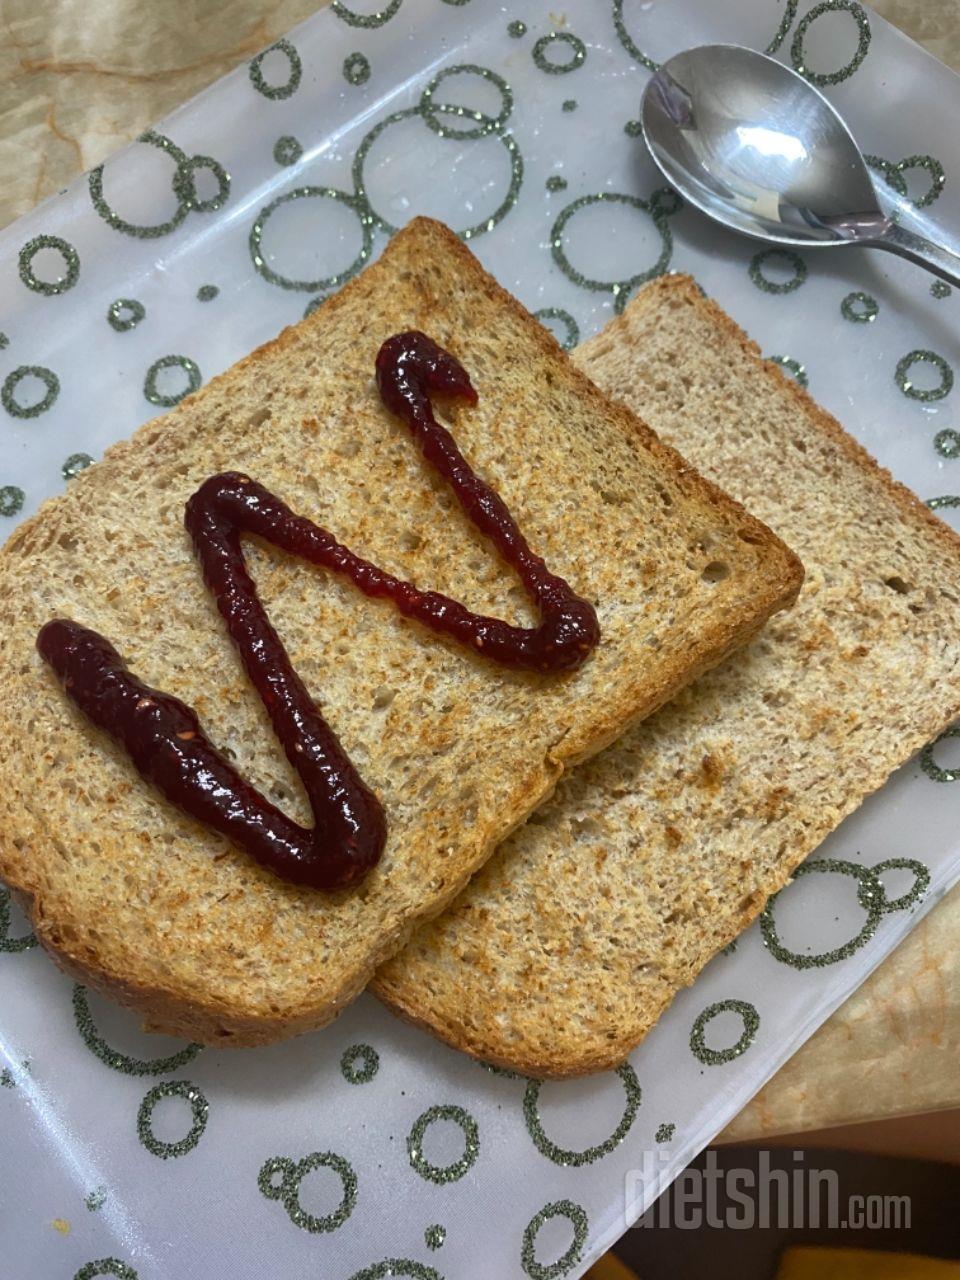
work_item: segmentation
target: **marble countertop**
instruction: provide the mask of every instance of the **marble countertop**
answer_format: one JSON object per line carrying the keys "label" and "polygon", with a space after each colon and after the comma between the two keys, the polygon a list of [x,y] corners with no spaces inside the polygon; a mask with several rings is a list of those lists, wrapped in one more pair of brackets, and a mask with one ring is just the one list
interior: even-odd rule
{"label": "marble countertop", "polygon": [[[178,0],[152,6],[140,0],[99,0],[95,7],[64,0],[6,0],[0,12],[0,152],[0,228],[132,139],[162,116],[320,8],[320,0],[225,0],[213,6]],[[960,885],[921,922],[906,941],[774,1077],[725,1131],[723,1139],[740,1140],[960,1105]],[[960,71],[960,0],[880,0],[872,7],[953,68]]]}

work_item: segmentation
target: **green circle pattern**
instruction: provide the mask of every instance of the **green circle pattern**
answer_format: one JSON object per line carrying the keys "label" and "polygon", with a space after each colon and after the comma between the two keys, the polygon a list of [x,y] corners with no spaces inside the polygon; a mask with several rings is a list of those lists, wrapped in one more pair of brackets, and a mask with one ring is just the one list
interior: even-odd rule
{"label": "green circle pattern", "polygon": [[96,1280],[100,1277],[113,1277],[117,1280],[138,1280],[138,1274],[131,1266],[114,1257],[108,1257],[92,1261],[84,1265],[75,1273],[74,1280]]}
{"label": "green circle pattern", "polygon": [[[799,288],[806,280],[808,273],[807,265],[799,255],[790,250],[782,249],[768,249],[755,254],[749,265],[749,276],[754,285],[759,289],[770,294],[779,295],[790,293]],[[763,268],[772,261],[780,261],[794,270],[793,278],[781,283],[769,280],[763,273]]]}
{"label": "green circle pattern", "polygon": [[[178,165],[173,181],[173,188],[181,207],[189,211],[202,212],[214,212],[223,207],[229,195],[230,187],[230,177],[222,165],[212,157],[201,155],[195,155],[186,159]],[[209,169],[217,180],[217,194],[205,199],[199,197],[196,187],[196,172],[203,169]]]}
{"label": "green circle pattern", "polygon": [[[627,29],[624,17],[624,0],[613,0],[612,9],[614,26],[618,40],[630,57],[651,71],[657,72],[662,65],[639,48]],[[800,0],[787,0],[785,10],[777,30],[764,51],[768,54],[774,54],[784,41],[796,16]]]}
{"label": "green circle pattern", "polygon": [[[263,96],[272,100],[284,100],[292,96],[298,89],[302,76],[302,63],[299,53],[291,42],[285,39],[280,39],[252,59],[249,65],[249,76],[254,88]],[[282,52],[288,60],[289,70],[287,81],[280,85],[269,85],[262,74],[262,63],[268,54],[276,51]],[[332,6],[337,11],[337,3]]]}
{"label": "green circle pattern", "polygon": [[865,163],[871,168],[881,173],[887,183],[901,198],[906,199],[908,189],[899,166],[887,161],[881,157],[873,155],[864,155]]}
{"label": "green circle pattern", "polygon": [[[796,71],[815,85],[822,87],[836,85],[854,74],[867,55],[872,36],[869,20],[863,6],[854,0],[823,0],[812,8],[802,17],[795,30],[790,50],[791,60]],[[849,12],[856,22],[858,33],[857,49],[849,62],[836,71],[828,73],[815,73],[805,65],[804,42],[810,26],[819,18],[829,12]]]}
{"label": "green circle pattern", "polygon": [[127,332],[136,327],[145,318],[146,310],[142,303],[134,299],[118,298],[109,306],[107,313],[107,321],[116,332]]}
{"label": "green circle pattern", "polygon": [[[646,201],[632,195],[606,192],[579,197],[562,210],[550,232],[551,253],[558,267],[574,284],[589,290],[613,293],[617,311],[622,310],[626,303],[629,292],[636,286],[664,273],[669,265],[673,248],[672,234],[666,219],[680,206],[675,201],[670,208],[665,205],[665,193],[657,191]],[[652,266],[622,281],[604,281],[591,278],[577,270],[568,259],[564,245],[564,235],[567,225],[579,210],[601,203],[623,204],[649,214],[661,238],[660,253]]]}
{"label": "green circle pattern", "polygon": [[358,14],[352,10],[340,0],[333,0],[331,7],[334,13],[343,21],[352,27],[369,29],[383,26],[395,16],[401,7],[402,0],[391,0],[383,9],[368,15]]}
{"label": "green circle pattern", "polygon": [[354,1044],[345,1049],[341,1057],[340,1064],[341,1073],[347,1082],[355,1085],[366,1084],[373,1080],[379,1070],[380,1060],[379,1055],[373,1047],[367,1044]]}
{"label": "green circle pattern", "polygon": [[[504,78],[497,73],[480,65],[464,63],[445,68],[428,83],[421,94],[419,109],[428,127],[440,137],[455,137],[463,139],[473,139],[499,133],[506,124],[512,112],[514,101],[512,91]],[[496,87],[501,95],[501,110],[495,117],[454,104],[434,102],[434,94],[444,80],[459,74],[475,74]],[[478,122],[475,128],[461,129],[443,124],[439,118],[440,113],[457,117],[467,117]]]}
{"label": "green circle pattern", "polygon": [[783,43],[796,17],[799,4],[799,0],[787,0],[784,13],[778,28],[764,52],[769,55],[775,53]]}
{"label": "green circle pattern", "polygon": [[19,486],[9,485],[0,486],[0,516],[11,517],[19,513],[23,506],[25,499],[25,493]]}
{"label": "green circle pattern", "polygon": [[[198,365],[191,358],[181,355],[167,355],[153,362],[148,369],[144,382],[144,397],[152,404],[164,407],[173,407],[201,386],[202,376]],[[163,395],[157,388],[157,375],[165,368],[180,367],[187,375],[187,385],[182,391]]]}
{"label": "green circle pattern", "polygon": [[291,135],[284,135],[279,138],[273,148],[273,157],[276,163],[285,166],[295,165],[303,156],[303,148],[297,138]]}
{"label": "green circle pattern", "polygon": [[[258,1187],[262,1195],[267,1198],[278,1200],[282,1198],[284,1185],[289,1177],[295,1171],[296,1163],[288,1157],[276,1156],[267,1159],[262,1166],[258,1175]],[[280,1183],[273,1181],[278,1173],[280,1177]]]}
{"label": "green circle pattern", "polygon": [[903,175],[908,169],[921,168],[927,171],[930,176],[930,185],[925,193],[908,201],[916,208],[925,208],[938,199],[946,183],[946,176],[942,164],[930,154],[915,154],[895,163],[886,160],[878,155],[864,155],[865,162],[872,168],[881,173],[887,184],[903,199],[908,199],[908,187]]}
{"label": "green circle pattern", "polygon": [[[414,1124],[407,1139],[407,1149],[411,1167],[425,1180],[441,1185],[456,1181],[463,1177],[475,1163],[479,1153],[480,1142],[478,1127],[473,1117],[462,1107],[450,1103],[431,1107],[420,1115]],[[433,1165],[425,1156],[422,1149],[423,1140],[429,1127],[436,1122],[444,1120],[454,1121],[461,1129],[464,1137],[464,1151],[460,1159],[446,1166]]]}
{"label": "green circle pattern", "polygon": [[[333,288],[341,284],[358,272],[370,256],[373,238],[372,223],[365,201],[339,189],[313,186],[305,186],[296,188],[272,200],[260,210],[249,234],[249,249],[255,270],[267,281],[284,289],[312,292]],[[267,222],[277,209],[293,201],[313,198],[320,199],[331,199],[356,213],[361,227],[362,245],[357,257],[344,269],[329,276],[312,280],[299,280],[284,276],[270,268],[262,254],[262,239]]]}
{"label": "green circle pattern", "polygon": [[[137,1130],[139,1139],[149,1152],[160,1159],[179,1158],[195,1148],[206,1127],[209,1108],[206,1098],[200,1089],[189,1081],[178,1080],[162,1082],[152,1087],[143,1098],[137,1115]],[[157,1103],[168,1097],[182,1098],[189,1103],[192,1115],[191,1127],[182,1139],[172,1142],[161,1141],[154,1136],[152,1128],[152,1114]]]}
{"label": "green circle pattern", "polygon": [[[412,1280],[444,1280],[436,1270],[417,1261],[408,1259],[389,1258],[355,1273],[348,1280],[393,1280],[394,1277]],[[462,3],[464,0],[445,0],[446,3]]]}
{"label": "green circle pattern", "polygon": [[79,452],[69,455],[61,466],[61,474],[65,480],[73,479],[90,466],[94,460],[91,455],[83,452]]}
{"label": "green circle pattern", "polygon": [[446,1236],[446,1230],[441,1224],[434,1224],[427,1227],[424,1233],[424,1240],[428,1248],[433,1251],[438,1250],[444,1244]]}
{"label": "green circle pattern", "polygon": [[[960,737],[960,723],[950,726],[932,742],[927,744],[920,752],[919,761],[921,768],[931,780],[941,783],[950,783],[960,780],[960,769],[947,769],[937,765],[934,754],[936,747],[946,739]],[[929,504],[932,508],[935,502],[938,506],[960,506],[960,499],[954,498],[932,499]]]}
{"label": "green circle pattern", "polygon": [[806,389],[810,383],[804,366],[794,358],[786,355],[770,355],[765,357],[766,360],[779,366],[792,376],[800,386]]}
{"label": "green circle pattern", "polygon": [[761,935],[764,944],[776,960],[799,970],[824,967],[845,960],[869,942],[874,935],[884,910],[885,894],[874,870],[846,860],[836,859],[820,859],[801,864],[793,874],[793,880],[809,874],[838,874],[853,877],[857,883],[857,900],[866,913],[866,919],[860,930],[852,939],[836,948],[816,954],[794,952],[783,945],[777,932],[774,915],[774,907],[783,889],[769,899],[760,916]]}
{"label": "green circle pattern", "polygon": [[[170,156],[176,165],[172,180],[172,190],[177,199],[177,209],[167,221],[156,224],[135,224],[124,219],[111,208],[103,193],[103,165],[94,168],[88,176],[88,189],[95,211],[112,229],[135,238],[147,239],[163,237],[178,228],[190,212],[209,212],[221,208],[229,195],[230,179],[224,168],[211,157],[198,155],[190,157],[167,136],[149,130],[138,137],[137,142],[158,148]],[[210,168],[218,181],[217,195],[201,201],[196,191],[194,171],[199,168]]]}
{"label": "green circle pattern", "polygon": [[[57,296],[70,290],[78,282],[80,271],[80,258],[75,248],[66,240],[58,236],[41,234],[28,241],[20,251],[18,262],[20,279],[28,289],[46,296]],[[32,264],[36,254],[46,248],[54,249],[62,255],[65,267],[65,275],[56,281],[43,281],[34,274]]]}
{"label": "green circle pattern", "polygon": [[[53,371],[47,368],[33,365],[23,365],[11,372],[6,378],[0,391],[0,402],[10,415],[22,419],[34,419],[51,408],[59,395],[60,387],[59,379]],[[15,393],[22,380],[32,376],[43,382],[46,389],[44,396],[38,401],[29,405],[23,405],[15,398]]]}
{"label": "green circle pattern", "polygon": [[[742,1055],[753,1043],[760,1025],[760,1015],[753,1004],[737,999],[727,999],[710,1005],[698,1015],[692,1026],[689,1043],[691,1051],[700,1062],[709,1066],[723,1065]],[[735,1044],[724,1049],[716,1050],[709,1048],[705,1041],[706,1027],[711,1020],[723,1012],[733,1012],[739,1014],[743,1021],[743,1031]]]}
{"label": "green circle pattern", "polygon": [[854,323],[872,323],[876,318],[879,311],[879,305],[874,297],[862,291],[856,291],[846,295],[841,302],[840,308],[843,318]]}
{"label": "green circle pattern", "polygon": [[[588,1216],[582,1206],[567,1199],[549,1203],[536,1213],[524,1230],[521,1251],[521,1265],[526,1275],[532,1280],[554,1280],[567,1274],[581,1260],[589,1229]],[[560,1258],[549,1264],[543,1264],[536,1259],[536,1242],[538,1234],[544,1223],[556,1217],[566,1217],[573,1227],[574,1237],[569,1247]]]}
{"label": "green circle pattern", "polygon": [[[951,392],[954,382],[953,371],[942,355],[926,349],[916,349],[906,354],[898,361],[895,372],[895,382],[903,394],[909,398],[926,403],[942,400]],[[931,389],[922,389],[913,385],[909,377],[910,371],[915,363],[925,363],[933,365],[939,373],[941,380],[939,386]]]}
{"label": "green circle pattern", "polygon": [[[553,75],[560,75],[569,73],[580,67],[586,59],[587,53],[586,46],[582,40],[571,32],[559,32],[555,31],[541,37],[535,42],[532,52],[533,61],[540,71]],[[547,51],[559,44],[565,46],[571,51],[568,62],[555,62],[548,59]]]}
{"label": "green circle pattern", "polygon": [[[10,913],[10,891],[6,886],[0,885],[0,952],[17,953],[28,950],[38,945],[38,940],[32,932],[12,939],[9,934],[11,920]],[[8,512],[0,512],[1,515]]]}
{"label": "green circle pattern", "polygon": [[943,429],[934,436],[934,448],[940,456],[950,459],[960,456],[960,433],[951,429]]}
{"label": "green circle pattern", "polygon": [[[282,1202],[292,1223],[313,1234],[329,1233],[339,1228],[352,1214],[357,1198],[357,1177],[351,1165],[341,1156],[333,1152],[314,1152],[297,1162],[282,1156],[270,1157],[262,1166],[258,1176],[258,1186],[263,1196]],[[304,1210],[299,1200],[300,1187],[304,1177],[317,1168],[330,1168],[342,1181],[342,1197],[339,1206],[328,1215],[316,1216]],[[274,1181],[278,1173],[282,1176],[279,1184]]]}
{"label": "green circle pattern", "polygon": [[[95,211],[112,229],[132,237],[143,239],[157,238],[167,235],[177,228],[187,216],[189,210],[180,200],[174,214],[164,222],[156,224],[135,224],[123,218],[111,208],[103,193],[103,175],[104,165],[93,168],[88,176],[88,189]],[[178,165],[186,159],[186,155],[168,139],[149,131],[136,139],[140,143],[157,146],[170,153]]]}
{"label": "green circle pattern", "polygon": [[[357,1178],[352,1166],[342,1157],[332,1152],[318,1152],[301,1159],[285,1180],[282,1199],[291,1221],[297,1226],[311,1233],[327,1233],[338,1229],[353,1212],[357,1195]],[[340,1205],[331,1213],[320,1217],[306,1212],[300,1204],[299,1191],[302,1180],[307,1174],[320,1167],[332,1169],[341,1179],[343,1191]]]}
{"label": "green circle pattern", "polygon": [[578,343],[580,339],[580,333],[578,324],[572,315],[564,309],[556,307],[545,307],[533,313],[534,317],[542,323],[553,319],[560,322],[566,327],[566,334],[560,343],[561,347],[566,351],[572,350]]}
{"label": "green circle pattern", "polygon": [[164,1074],[175,1071],[194,1059],[204,1047],[197,1043],[188,1043],[184,1048],[169,1056],[152,1059],[140,1059],[113,1049],[98,1032],[90,1010],[86,989],[81,984],[75,984],[72,996],[73,1015],[77,1029],[86,1047],[107,1067],[125,1074],[138,1077]]}
{"label": "green circle pattern", "polygon": [[622,46],[628,54],[647,69],[655,72],[659,70],[661,64],[651,58],[639,48],[627,30],[623,14],[624,0],[613,0],[613,14],[614,24],[617,36]]}
{"label": "green circle pattern", "polygon": [[641,1103],[641,1090],[635,1071],[628,1063],[623,1063],[616,1071],[625,1091],[626,1101],[623,1113],[617,1126],[610,1136],[600,1143],[580,1151],[564,1149],[553,1142],[546,1136],[539,1113],[538,1103],[543,1081],[530,1080],[525,1089],[523,1101],[523,1115],[526,1128],[538,1151],[555,1164],[566,1167],[580,1167],[595,1162],[611,1152],[622,1142],[632,1127]]}
{"label": "green circle pattern", "polygon": [[[459,140],[484,134],[495,135],[508,152],[511,166],[511,179],[504,199],[494,212],[474,225],[458,231],[458,236],[465,241],[490,231],[501,222],[516,204],[523,178],[523,163],[519,149],[512,135],[502,131],[502,126],[491,126],[491,116],[459,106],[432,103],[432,97],[427,97],[426,105],[422,99],[418,106],[393,112],[377,123],[362,140],[355,154],[352,170],[357,202],[368,218],[388,234],[393,235],[398,229],[373,207],[365,185],[364,166],[371,147],[384,130],[392,124],[418,116],[423,117],[438,136],[455,138]],[[431,116],[436,112],[474,120],[481,131],[452,129],[435,122],[430,124]],[[493,73],[481,68],[485,76],[495,82],[501,79]],[[451,68],[450,72],[461,69],[475,69],[470,68]]]}
{"label": "green circle pattern", "polygon": [[346,57],[342,66],[342,73],[345,80],[353,86],[361,86],[370,79],[371,67],[368,59],[361,52],[354,52]]}
{"label": "green circle pattern", "polygon": [[[931,878],[929,870],[923,863],[916,859],[900,857],[892,857],[876,863],[872,869],[879,882],[882,896],[882,909],[884,913],[897,912],[908,909],[921,900],[928,890]],[[914,876],[914,884],[898,898],[892,899],[888,898],[880,878],[886,870],[909,870]]]}

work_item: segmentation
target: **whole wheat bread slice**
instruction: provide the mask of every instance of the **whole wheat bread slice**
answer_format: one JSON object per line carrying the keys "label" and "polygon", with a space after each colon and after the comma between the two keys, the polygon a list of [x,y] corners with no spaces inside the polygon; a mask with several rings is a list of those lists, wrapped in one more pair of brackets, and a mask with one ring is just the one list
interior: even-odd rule
{"label": "whole wheat bread slice", "polygon": [[[628,412],[602,396],[545,332],[440,224],[419,219],[394,239],[380,260],[316,312],[106,455],[14,534],[0,558],[0,871],[24,900],[40,940],[69,971],[143,1012],[147,1026],[208,1042],[258,1044],[321,1026],[362,989],[376,965],[401,947],[412,925],[444,907],[499,843],[551,790],[567,766],[593,753],[755,632],[770,613],[793,600],[802,575],[795,557],[763,526],[700,477]],[[500,491],[536,551],[598,607],[604,639],[581,671],[563,678],[510,673],[434,636],[340,580],[248,540],[248,560],[266,607],[294,662],[363,777],[383,801],[390,832],[383,860],[359,889],[329,896],[284,883],[175,809],[139,778],[122,750],[89,725],[65,697],[33,648],[38,628],[51,616],[69,616],[110,638],[139,677],[195,706],[213,742],[229,750],[242,773],[302,823],[310,811],[203,585],[183,525],[184,502],[208,474],[239,468],[382,567],[506,619],[533,621],[522,590],[420,459],[405,429],[382,409],[373,381],[374,357],[386,336],[411,327],[421,328],[463,360],[480,395],[478,407],[455,412],[455,435],[470,462]]]}
{"label": "whole wheat bread slice", "polygon": [[747,647],[561,784],[552,800],[510,839],[441,918],[419,930],[406,950],[378,972],[373,989],[394,1009],[462,1050],[535,1076],[575,1075],[616,1065],[640,1041],[680,988],[750,922],[803,858],[895,769],[960,713],[960,539],[886,472],[793,382],[760,358],[758,348],[686,278],[671,277],[650,284],[617,320],[575,352],[575,360],[600,386],[617,395],[798,550],[807,573],[796,609],[774,621]]}

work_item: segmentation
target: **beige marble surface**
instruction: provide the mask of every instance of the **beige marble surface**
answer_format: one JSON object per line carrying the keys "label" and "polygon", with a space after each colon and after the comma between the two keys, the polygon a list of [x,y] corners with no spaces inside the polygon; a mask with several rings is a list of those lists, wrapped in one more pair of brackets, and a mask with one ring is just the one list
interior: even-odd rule
{"label": "beige marble surface", "polygon": [[0,1],[0,228],[102,160],[164,115],[323,6],[319,0],[21,0]]}
{"label": "beige marble surface", "polygon": [[[321,0],[158,0],[0,0],[0,228],[138,135],[146,127],[319,8]],[[960,886],[915,929],[910,937],[766,1086],[727,1130],[723,1137],[740,1140],[910,1112],[960,1106]],[[880,0],[873,7],[960,71],[960,0]]]}

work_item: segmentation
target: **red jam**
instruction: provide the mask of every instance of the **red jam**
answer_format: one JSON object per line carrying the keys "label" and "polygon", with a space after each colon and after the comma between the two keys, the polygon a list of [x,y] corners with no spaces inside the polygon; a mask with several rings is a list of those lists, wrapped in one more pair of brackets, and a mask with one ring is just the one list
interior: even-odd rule
{"label": "red jam", "polygon": [[251,478],[231,471],[208,478],[187,503],[185,519],[208,587],[289,760],[303,782],[314,816],[313,828],[300,827],[246,782],[204,734],[195,712],[177,698],[148,687],[131,673],[108,640],[70,620],[54,619],[41,628],[36,645],[82,713],[123,745],[140,774],[183,811],[226,837],[284,880],[329,891],[357,884],[380,859],[387,834],[382,805],[364,783],[302,683],[264,609],[244,562],[241,535],[252,533],[288,553],[349,578],[366,596],[390,598],[401,613],[502,665],[545,672],[569,671],[581,665],[601,637],[595,610],[533,554],[501,498],[468,466],[450,433],[433,417],[430,392],[476,402],[477,396],[462,365],[422,333],[411,331],[386,340],[376,358],[377,384],[385,407],[405,421],[426,460],[446,479],[467,516],[517,572],[541,617],[537,628],[521,628],[473,612],[448,597],[391,576],[337,542],[330,533],[293,511]]}

